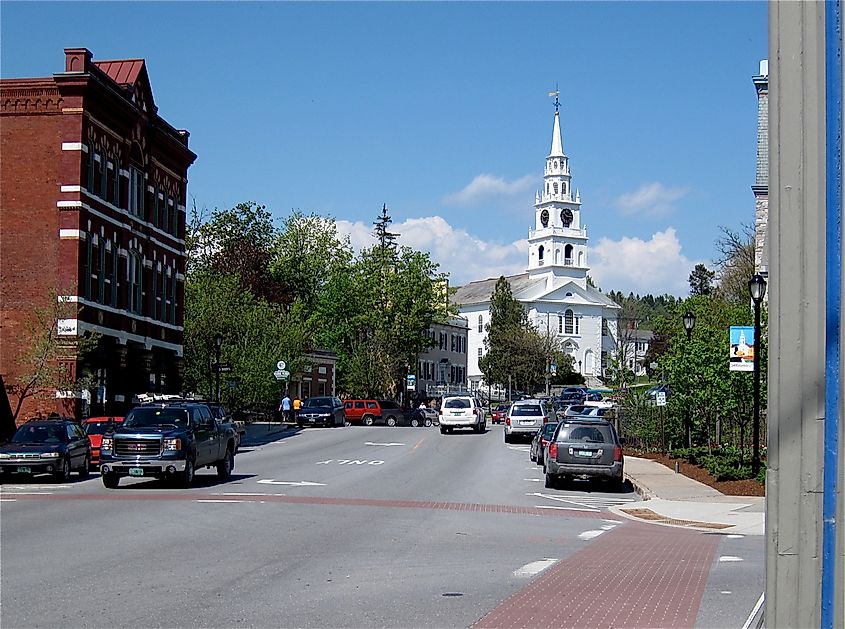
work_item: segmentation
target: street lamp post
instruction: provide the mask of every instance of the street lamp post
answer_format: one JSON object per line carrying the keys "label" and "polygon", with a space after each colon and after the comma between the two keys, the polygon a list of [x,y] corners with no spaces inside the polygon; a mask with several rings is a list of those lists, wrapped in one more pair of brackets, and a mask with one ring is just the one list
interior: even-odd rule
{"label": "street lamp post", "polygon": [[766,293],[766,280],[759,274],[755,274],[749,281],[748,285],[754,308],[754,324],[753,367],[754,372],[753,387],[753,416],[752,471],[756,478],[760,468],[760,453],[759,449],[760,437],[760,397],[761,377],[760,368],[761,326],[760,317],[761,303]]}
{"label": "street lamp post", "polygon": [[[683,316],[683,325],[685,329],[688,343],[691,341],[691,337],[695,324],[696,319],[695,314],[691,311],[687,311]],[[688,399],[685,410],[686,438],[687,436],[687,447],[692,447],[691,438],[690,404]]]}
{"label": "street lamp post", "polygon": [[220,403],[220,354],[223,338],[221,334],[217,333],[214,338],[215,350],[215,402]]}

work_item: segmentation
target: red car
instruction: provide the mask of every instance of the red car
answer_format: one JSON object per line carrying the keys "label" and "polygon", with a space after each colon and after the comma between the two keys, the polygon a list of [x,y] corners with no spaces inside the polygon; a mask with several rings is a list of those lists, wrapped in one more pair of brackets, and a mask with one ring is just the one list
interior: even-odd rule
{"label": "red car", "polygon": [[496,423],[504,423],[507,414],[510,407],[510,404],[500,404],[494,408],[491,412],[491,422],[495,424]]}
{"label": "red car", "polygon": [[125,417],[93,417],[83,421],[83,427],[89,439],[91,447],[91,458],[90,462],[92,466],[99,466],[100,462],[100,451],[103,435],[112,431],[116,423],[121,423]]}

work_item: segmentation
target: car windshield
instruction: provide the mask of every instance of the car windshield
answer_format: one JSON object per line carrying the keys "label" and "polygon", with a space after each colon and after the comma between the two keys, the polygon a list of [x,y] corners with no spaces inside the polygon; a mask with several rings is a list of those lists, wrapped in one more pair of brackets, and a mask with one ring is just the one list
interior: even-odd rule
{"label": "car windshield", "polygon": [[328,397],[314,397],[306,400],[302,403],[302,407],[310,407],[327,406],[332,407],[332,399]]}
{"label": "car windshield", "polygon": [[506,411],[509,409],[509,405],[505,404],[500,404],[502,405],[497,406],[495,410],[498,411]]}
{"label": "car windshield", "polygon": [[457,409],[463,409],[470,408],[471,406],[470,400],[465,398],[449,398],[444,403],[444,408]]}
{"label": "car windshield", "polygon": [[560,431],[557,438],[557,442],[574,442],[597,443],[613,443],[610,427],[606,425],[585,425],[573,424],[563,426]]}
{"label": "car windshield", "polygon": [[124,426],[132,428],[137,427],[170,426],[183,427],[189,426],[189,414],[187,409],[181,408],[136,408],[131,411],[124,422]]}
{"label": "car windshield", "polygon": [[45,425],[41,425],[23,426],[13,435],[12,442],[17,443],[64,443],[68,441],[67,432],[63,425]]}
{"label": "car windshield", "polygon": [[101,435],[114,430],[115,424],[114,422],[102,421],[86,423],[84,427],[86,434],[93,435]]}
{"label": "car windshield", "polygon": [[511,410],[511,416],[536,416],[543,415],[543,412],[539,404],[515,404]]}
{"label": "car windshield", "polygon": [[557,423],[548,423],[543,426],[542,431],[542,436],[547,439],[551,438],[558,425]]}

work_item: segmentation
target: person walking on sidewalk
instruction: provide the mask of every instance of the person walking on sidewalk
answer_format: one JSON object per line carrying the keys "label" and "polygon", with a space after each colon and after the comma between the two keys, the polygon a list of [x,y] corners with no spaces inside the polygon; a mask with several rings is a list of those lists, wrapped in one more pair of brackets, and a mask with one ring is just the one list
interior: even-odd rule
{"label": "person walking on sidewalk", "polygon": [[291,400],[288,394],[286,393],[280,404],[280,410],[282,411],[283,421],[287,423],[290,419],[291,405]]}
{"label": "person walking on sidewalk", "polygon": [[301,408],[301,401],[298,395],[295,395],[292,405],[293,414],[292,421],[296,423],[298,420],[298,415]]}

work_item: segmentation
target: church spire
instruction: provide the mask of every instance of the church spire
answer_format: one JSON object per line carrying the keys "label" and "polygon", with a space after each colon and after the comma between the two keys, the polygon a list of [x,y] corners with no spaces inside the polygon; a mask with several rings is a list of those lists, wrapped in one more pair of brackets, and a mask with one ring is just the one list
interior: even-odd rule
{"label": "church spire", "polygon": [[559,98],[559,92],[557,89],[554,91],[549,93],[549,96],[554,96],[555,100],[555,112],[553,134],[550,155],[547,157],[562,157],[566,156],[563,152],[559,118],[559,109],[560,105]]}

